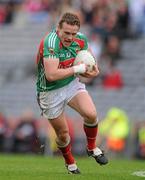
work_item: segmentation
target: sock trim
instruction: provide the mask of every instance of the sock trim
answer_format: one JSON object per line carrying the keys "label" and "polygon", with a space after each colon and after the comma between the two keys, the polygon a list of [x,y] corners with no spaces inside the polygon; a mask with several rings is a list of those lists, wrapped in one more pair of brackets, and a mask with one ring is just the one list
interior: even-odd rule
{"label": "sock trim", "polygon": [[85,127],[94,128],[98,126],[98,122],[97,121],[93,124],[91,124],[84,122],[84,125]]}
{"label": "sock trim", "polygon": [[59,144],[58,139],[56,139],[56,143],[58,148],[63,148],[67,147],[70,142],[71,138],[70,140],[70,136],[69,135],[67,142],[64,144]]}

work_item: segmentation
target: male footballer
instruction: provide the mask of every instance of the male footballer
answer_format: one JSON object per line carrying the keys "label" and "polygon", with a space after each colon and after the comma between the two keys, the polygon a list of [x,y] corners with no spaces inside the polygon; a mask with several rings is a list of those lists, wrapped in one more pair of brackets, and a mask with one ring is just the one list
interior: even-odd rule
{"label": "male footballer", "polygon": [[81,50],[88,50],[88,41],[85,35],[79,32],[80,26],[80,21],[77,15],[73,13],[68,12],[63,14],[56,28],[49,33],[41,40],[37,57],[37,82],[38,102],[40,107],[42,111],[42,115],[47,118],[54,129],[57,137],[56,141],[57,145],[63,156],[68,173],[73,174],[80,174],[80,171],[75,160],[71,150],[71,141],[67,124],[64,112],[66,104],[75,110],[83,117],[84,121],[84,131],[86,135],[87,142],[86,147],[87,154],[95,159],[100,165],[104,165],[108,163],[108,161],[103,152],[97,147],[96,143],[96,139],[98,128],[98,121],[96,109],[94,104],[90,96],[85,88],[85,84],[79,82],[79,78],[76,76],[79,74],[89,78],[93,78],[99,74],[99,71],[97,65],[94,65],[93,70],[90,72],[87,71],[87,66],[84,64],[79,64],[74,66],[73,63],[77,54]]}

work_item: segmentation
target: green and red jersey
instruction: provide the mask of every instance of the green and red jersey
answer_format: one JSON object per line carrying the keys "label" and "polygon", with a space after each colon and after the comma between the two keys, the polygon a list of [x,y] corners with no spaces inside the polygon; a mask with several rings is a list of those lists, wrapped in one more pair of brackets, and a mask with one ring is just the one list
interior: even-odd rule
{"label": "green and red jersey", "polygon": [[60,88],[70,83],[75,77],[74,75],[61,80],[57,80],[52,82],[50,82],[47,80],[44,72],[43,57],[48,58],[49,61],[49,58],[59,58],[59,68],[67,68],[73,66],[73,63],[78,52],[79,51],[88,49],[88,41],[85,35],[79,32],[77,34],[74,39],[74,40],[70,46],[69,47],[65,47],[63,46],[57,33],[55,30],[53,30],[45,36],[46,37],[42,39],[39,46],[39,50],[37,56],[37,62],[36,60],[37,66],[37,91],[40,92],[48,91]]}

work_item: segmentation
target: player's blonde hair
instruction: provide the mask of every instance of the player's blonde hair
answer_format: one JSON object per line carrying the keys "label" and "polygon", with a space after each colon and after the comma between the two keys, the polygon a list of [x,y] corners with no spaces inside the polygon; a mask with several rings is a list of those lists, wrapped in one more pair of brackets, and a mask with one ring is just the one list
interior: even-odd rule
{"label": "player's blonde hair", "polygon": [[65,22],[70,25],[77,25],[80,29],[80,21],[77,15],[73,13],[69,12],[65,12],[67,13],[64,13],[60,20],[58,24],[61,29],[64,22]]}

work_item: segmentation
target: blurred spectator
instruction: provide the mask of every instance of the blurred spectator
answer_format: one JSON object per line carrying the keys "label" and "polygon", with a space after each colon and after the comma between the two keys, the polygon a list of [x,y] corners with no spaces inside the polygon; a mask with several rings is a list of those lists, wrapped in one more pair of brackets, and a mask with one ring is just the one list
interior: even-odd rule
{"label": "blurred spectator", "polygon": [[14,152],[19,153],[38,153],[40,149],[40,143],[37,136],[36,119],[34,119],[34,116],[30,113],[32,112],[26,112],[21,118],[14,132]]}
{"label": "blurred spectator", "polygon": [[129,120],[127,115],[125,111],[121,109],[116,107],[112,107],[107,113],[105,119],[100,122],[100,141],[101,143],[104,142],[106,149],[111,153],[121,153],[125,150],[126,144],[127,139],[129,134]]}
{"label": "blurred spectator", "polygon": [[103,79],[102,84],[105,89],[118,89],[118,90],[122,88],[124,84],[123,81],[122,75],[121,73],[114,65],[110,64],[110,65],[107,72],[103,75]]}
{"label": "blurred spectator", "polygon": [[6,119],[3,114],[4,113],[0,112],[0,152],[3,152],[4,148],[5,135],[6,129],[6,125],[7,127],[6,123]]}
{"label": "blurred spectator", "polygon": [[103,54],[106,58],[108,55],[109,60],[112,62],[109,62],[113,65],[115,65],[117,61],[121,57],[120,52],[120,41],[117,36],[109,36],[106,42],[105,47],[104,54]]}
{"label": "blurred spectator", "polygon": [[133,0],[129,0],[129,6],[130,22],[130,28],[131,26],[130,30],[136,35],[139,35],[143,33],[145,29],[145,25],[144,21],[145,17],[145,1],[143,0],[137,0],[139,1]]}
{"label": "blurred spectator", "polygon": [[4,152],[8,153],[12,153],[13,152],[14,144],[14,132],[18,123],[18,121],[16,117],[10,116],[12,117],[7,117],[7,126],[5,134],[4,150]]}
{"label": "blurred spectator", "polygon": [[49,18],[49,13],[48,15],[49,10],[51,10],[54,6],[50,3],[53,1],[39,0],[25,0],[23,4],[24,9],[28,14],[28,21],[32,22],[33,23],[39,23],[48,22]]}
{"label": "blurred spectator", "polygon": [[14,14],[15,9],[14,8],[14,3],[10,1],[7,5],[6,3],[5,13],[6,11],[5,18],[5,24],[8,24],[13,22]]}
{"label": "blurred spectator", "polygon": [[62,2],[61,0],[60,6],[60,10],[59,8],[60,14],[61,14],[65,12],[68,12],[73,10],[73,8],[71,4],[71,0],[63,0]]}
{"label": "blurred spectator", "polygon": [[96,34],[100,35],[100,36],[102,39],[103,41],[105,39],[105,35],[104,22],[104,12],[100,10],[96,9],[97,10],[94,9],[92,16],[92,21],[91,19],[92,27],[92,32]]}
{"label": "blurred spectator", "polygon": [[43,4],[43,1],[39,0],[26,0],[24,1],[25,9],[26,11],[31,12],[36,12],[43,11],[43,10],[47,9],[47,4]]}
{"label": "blurred spectator", "polygon": [[118,19],[117,24],[121,31],[122,37],[121,37],[122,39],[127,38],[130,36],[129,33],[129,16],[128,5],[126,1],[120,1],[119,4],[117,13]]}
{"label": "blurred spectator", "polygon": [[15,8],[14,10],[14,3],[11,1],[8,2],[0,4],[0,24],[9,24],[13,22]]}
{"label": "blurred spectator", "polygon": [[143,121],[139,123],[136,123],[134,129],[135,127],[134,134],[134,139],[135,143],[134,141],[135,147],[135,157],[141,159],[145,159],[145,121]]}
{"label": "blurred spectator", "polygon": [[117,23],[118,21],[118,17],[116,13],[114,12],[109,12],[107,17],[106,17],[104,26],[105,28],[105,43],[109,38],[110,36],[114,36],[119,39],[122,37],[122,33],[120,28]]}
{"label": "blurred spectator", "polygon": [[4,24],[5,20],[5,16],[6,12],[5,14],[5,9],[3,5],[0,4],[0,24]]}

